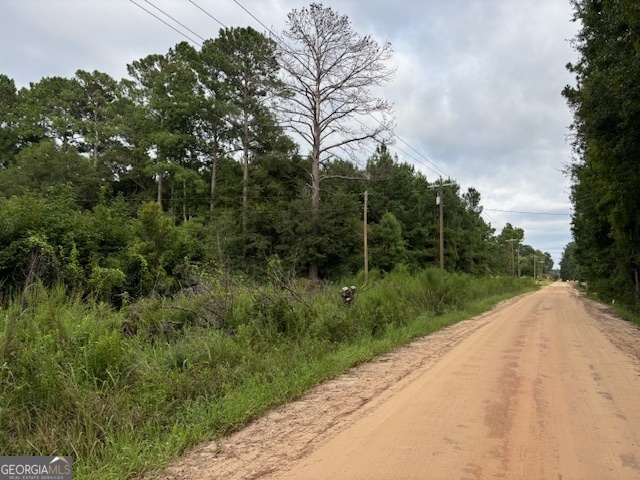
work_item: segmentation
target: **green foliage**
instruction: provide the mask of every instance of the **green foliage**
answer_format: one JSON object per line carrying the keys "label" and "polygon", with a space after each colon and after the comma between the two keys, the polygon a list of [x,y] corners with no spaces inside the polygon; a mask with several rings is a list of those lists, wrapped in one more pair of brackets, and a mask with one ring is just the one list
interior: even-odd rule
{"label": "green foliage", "polygon": [[[380,352],[462,317],[461,309],[499,293],[516,294],[531,285],[506,277],[476,279],[468,275],[504,274],[505,233],[498,237],[480,217],[480,193],[472,189],[461,195],[457,186],[446,189],[445,274],[430,268],[437,260],[438,228],[433,185],[411,165],[397,162],[385,144],[380,144],[364,169],[340,159],[302,158],[294,141],[284,134],[266,100],[281,90],[274,42],[251,28],[226,29],[198,50],[183,41],[164,54],[151,54],[127,66],[131,79],[116,81],[105,73],[78,70],[73,78],[46,77],[17,92],[13,80],[0,74],[0,449],[6,455],[74,454],[77,476],[131,477],[203,439],[227,433],[279,402],[296,397],[310,386]],[[339,296],[340,285],[306,283],[299,277],[310,264],[318,267],[324,281],[342,278],[359,288],[350,307]],[[369,190],[368,223],[372,270],[363,286],[363,190]],[[321,207],[310,208],[309,172],[316,168],[313,191],[322,193]],[[586,226],[605,237],[614,222],[607,218]],[[617,230],[630,219],[617,215]],[[344,97],[339,84],[332,95]]]}
{"label": "green foliage", "polygon": [[63,287],[48,288],[35,284],[13,299],[0,313],[0,448],[7,456],[73,452],[76,477],[85,479],[97,474],[119,478],[138,474],[200,441],[226,434],[277,403],[294,398],[319,381],[413,338],[465,316],[439,317],[435,313],[459,311],[479,301],[501,294],[515,294],[530,286],[509,278],[480,280],[460,274],[442,276],[438,270],[426,270],[413,277],[400,266],[372,287],[357,293],[354,304],[348,308],[339,297],[337,285],[312,293],[265,284],[253,287],[219,270],[201,270],[189,291],[173,298],[142,299],[117,312],[104,303],[84,302],[78,297],[69,297]]}
{"label": "green foliage", "polygon": [[95,266],[92,271],[88,282],[89,286],[96,296],[98,298],[105,301],[110,301],[115,290],[122,288],[126,279],[125,275],[120,269],[114,268],[107,268]]}
{"label": "green foliage", "polygon": [[427,179],[420,173],[415,171],[414,166],[407,163],[400,163],[391,154],[386,144],[382,143],[376,148],[376,152],[369,160],[365,170],[367,177],[373,180],[365,187],[369,191],[370,213],[370,222],[380,222],[386,213],[392,213],[400,224],[403,241],[409,264],[421,268],[436,262],[436,246],[438,242],[437,221],[433,191]]}
{"label": "green foliage", "polygon": [[574,115],[573,131],[576,162],[569,168],[573,181],[572,196],[575,212],[572,228],[575,241],[575,257],[583,275],[607,297],[623,298],[627,302],[634,304],[640,300],[640,194],[638,122],[640,117],[640,93],[637,87],[640,77],[638,62],[638,45],[640,38],[639,5],[633,1],[600,2],[573,0],[575,20],[580,22],[581,29],[574,40],[574,45],[580,56],[576,64],[569,64],[567,69],[576,75],[576,86],[566,86],[563,93]]}
{"label": "green foliage", "polygon": [[[334,156],[319,162],[299,156],[297,144],[283,132],[268,101],[276,93],[287,95],[277,75],[279,66],[274,42],[251,28],[229,28],[198,50],[183,41],[163,54],[151,54],[127,65],[131,78],[117,81],[103,72],[78,70],[73,78],[46,77],[17,92],[13,80],[0,75],[0,208],[0,255],[1,293],[20,290],[38,278],[49,285],[62,281],[69,290],[117,305],[152,294],[173,295],[189,283],[189,269],[194,265],[214,265],[258,279],[267,277],[269,259],[276,255],[286,270],[296,276],[318,271],[323,281],[355,274],[363,265],[362,191],[369,190],[368,220],[370,264],[387,273],[401,263],[413,272],[438,263],[438,225],[434,185],[412,165],[398,162],[385,143],[379,144],[364,169]],[[481,218],[480,193],[472,188],[462,195],[457,186],[445,188],[445,269],[478,275],[507,273],[507,246]],[[309,173],[317,166],[312,189],[323,198],[320,206],[312,207]],[[329,10],[315,9],[304,14],[327,15],[327,20],[347,21]]]}
{"label": "green foliage", "polygon": [[578,280],[582,281],[584,280],[577,262],[576,253],[576,246],[575,242],[571,242],[565,246],[560,263],[560,278],[565,281],[570,280]]}
{"label": "green foliage", "polygon": [[395,265],[405,263],[408,259],[404,241],[402,235],[402,228],[399,222],[391,212],[387,212],[383,216],[380,223],[372,226],[371,239],[371,264],[379,268],[384,271],[390,271]]}
{"label": "green foliage", "polygon": [[19,139],[17,132],[17,116],[15,111],[18,100],[17,90],[14,81],[5,75],[0,74],[0,120],[0,152],[0,166],[6,168],[10,163],[17,150]]}
{"label": "green foliage", "polygon": [[49,198],[39,198],[32,194],[0,200],[0,272],[6,280],[5,288],[21,289],[23,285],[28,284],[39,278],[46,282],[53,282],[60,277],[61,267],[73,252],[74,225],[79,213],[68,189],[63,188],[59,195],[52,192]]}

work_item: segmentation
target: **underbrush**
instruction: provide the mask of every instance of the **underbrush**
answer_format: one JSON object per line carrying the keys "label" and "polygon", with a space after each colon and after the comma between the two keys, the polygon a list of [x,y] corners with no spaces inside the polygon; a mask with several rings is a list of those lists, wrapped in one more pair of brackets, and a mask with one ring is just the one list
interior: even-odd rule
{"label": "underbrush", "polygon": [[640,326],[640,313],[637,308],[631,308],[627,306],[621,305],[614,305],[614,311],[616,315],[622,318],[635,324],[635,325]]}
{"label": "underbrush", "polygon": [[[105,304],[68,296],[64,289],[31,286],[0,312],[0,450],[3,455],[73,455],[75,478],[128,478],[157,467],[199,442],[228,434],[275,405],[298,397],[314,385],[410,340],[486,310],[499,301],[536,287],[530,281],[507,278],[476,278],[460,274],[442,274],[437,270],[426,270],[412,276],[401,267],[391,273],[358,290],[352,304],[347,306],[339,295],[340,285],[328,285],[321,289],[304,289],[292,282],[249,285],[221,272],[203,277],[197,285],[173,298],[146,298],[117,311]],[[346,279],[346,285],[360,285],[360,278]]]}
{"label": "underbrush", "polygon": [[598,283],[596,282],[596,287],[590,284],[589,284],[588,288],[578,283],[574,283],[574,288],[585,295],[592,300],[602,304],[611,305],[615,314],[619,317],[640,326],[640,304],[633,301],[629,301],[625,302],[623,295],[621,300],[610,293],[608,294],[603,294],[601,290],[596,290]]}

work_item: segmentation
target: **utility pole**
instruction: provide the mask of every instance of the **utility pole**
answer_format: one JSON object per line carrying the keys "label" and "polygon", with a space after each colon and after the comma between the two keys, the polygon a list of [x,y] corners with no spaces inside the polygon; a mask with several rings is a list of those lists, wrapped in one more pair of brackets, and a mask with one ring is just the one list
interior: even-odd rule
{"label": "utility pole", "polygon": [[[439,224],[440,228],[439,239],[439,246],[440,266],[441,272],[444,272],[444,238],[443,217],[444,197],[443,199],[444,186],[454,186],[455,182],[443,183],[442,177],[440,177],[438,186],[439,190],[436,203],[439,207]],[[431,186],[432,189],[437,187]]]}
{"label": "utility pole", "polygon": [[[514,247],[514,242],[518,242],[520,240],[516,238],[512,238],[514,239],[508,239],[505,241],[511,243],[511,259],[510,266],[511,276],[515,278],[515,268]],[[518,250],[518,264],[519,262],[519,248]]]}
{"label": "utility pole", "polygon": [[440,182],[440,187],[438,196],[439,210],[439,244],[440,266],[441,272],[445,271],[444,270],[444,242],[443,219],[443,208],[444,204],[442,179]]}
{"label": "utility pole", "polygon": [[368,191],[364,191],[364,213],[363,217],[364,223],[363,229],[364,239],[364,265],[365,285],[368,281],[368,234],[367,221],[368,199]]}

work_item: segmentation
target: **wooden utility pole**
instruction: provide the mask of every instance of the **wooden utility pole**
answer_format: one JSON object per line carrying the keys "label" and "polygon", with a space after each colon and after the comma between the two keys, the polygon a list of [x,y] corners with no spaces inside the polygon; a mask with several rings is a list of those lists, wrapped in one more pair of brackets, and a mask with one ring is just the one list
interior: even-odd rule
{"label": "wooden utility pole", "polygon": [[444,240],[443,217],[443,206],[444,202],[443,197],[443,185],[441,179],[440,183],[439,196],[439,225],[440,229],[439,242],[440,266],[441,272],[445,271],[444,270]]}
{"label": "wooden utility pole", "polygon": [[[444,272],[444,238],[443,215],[444,199],[443,194],[445,186],[454,186],[455,182],[443,183],[442,177],[440,177],[438,186],[437,186],[438,189],[437,204],[439,204],[439,225],[440,229],[439,238],[439,246],[440,266],[441,272]],[[432,186],[430,187],[432,189],[437,187]]]}
{"label": "wooden utility pole", "polygon": [[368,199],[368,191],[364,191],[364,210],[363,219],[364,227],[363,225],[364,243],[364,267],[365,283],[369,282],[368,281],[368,234],[367,221]]}
{"label": "wooden utility pole", "polygon": [[[512,277],[515,277],[515,268],[514,247],[514,242],[518,242],[520,240],[516,238],[512,239],[509,239],[505,241],[511,243],[511,251],[510,268],[510,272]],[[518,264],[519,262],[519,248],[518,250]]]}

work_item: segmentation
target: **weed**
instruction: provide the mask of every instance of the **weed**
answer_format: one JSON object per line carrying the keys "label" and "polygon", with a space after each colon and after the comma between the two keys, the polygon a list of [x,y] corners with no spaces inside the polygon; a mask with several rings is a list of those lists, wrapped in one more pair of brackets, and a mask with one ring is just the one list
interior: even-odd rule
{"label": "weed", "polygon": [[102,303],[67,296],[65,289],[32,285],[0,311],[0,450],[5,455],[35,455],[72,454],[75,478],[126,478],[156,467],[196,443],[226,435],[277,404],[297,398],[314,385],[419,336],[424,335],[486,309],[503,298],[523,292],[533,285],[512,279],[490,278],[479,279],[460,274],[444,274],[432,269],[412,275],[400,267],[384,277],[374,274],[375,281],[359,290],[350,308],[342,303],[339,284],[312,291],[296,290],[292,281],[250,287],[227,276],[210,277],[173,298],[146,298],[117,311]]}

